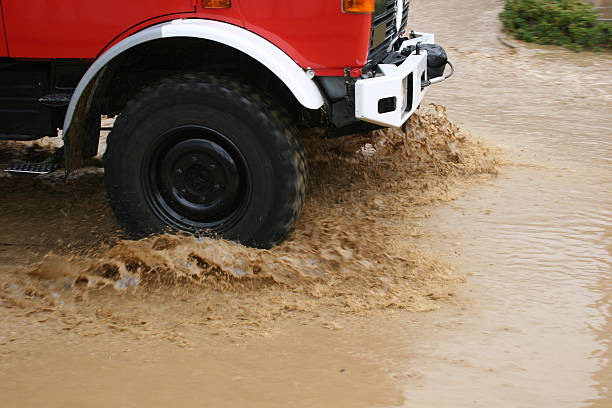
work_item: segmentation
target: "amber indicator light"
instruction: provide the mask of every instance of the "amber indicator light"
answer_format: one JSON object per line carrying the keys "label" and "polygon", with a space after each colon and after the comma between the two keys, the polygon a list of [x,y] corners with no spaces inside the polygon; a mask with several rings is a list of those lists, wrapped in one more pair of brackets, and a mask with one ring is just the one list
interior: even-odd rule
{"label": "amber indicator light", "polygon": [[205,8],[221,9],[222,8],[231,8],[231,0],[202,0],[202,7]]}
{"label": "amber indicator light", "polygon": [[375,9],[375,0],[343,0],[343,11],[350,13],[373,13]]}

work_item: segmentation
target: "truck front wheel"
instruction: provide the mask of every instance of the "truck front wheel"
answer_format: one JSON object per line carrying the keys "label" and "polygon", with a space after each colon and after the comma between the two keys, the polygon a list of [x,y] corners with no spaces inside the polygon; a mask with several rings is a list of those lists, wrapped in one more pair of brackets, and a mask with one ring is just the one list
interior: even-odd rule
{"label": "truck front wheel", "polygon": [[107,140],[107,149],[104,157],[105,181],[111,205],[120,223],[136,236],[140,237],[157,233],[183,231],[196,234],[218,235],[250,246],[270,247],[281,241],[294,223],[303,204],[307,174],[304,154],[295,129],[288,121],[286,113],[269,106],[261,95],[237,83],[203,75],[190,75],[165,80],[154,86],[145,89],[129,102],[117,120]]}

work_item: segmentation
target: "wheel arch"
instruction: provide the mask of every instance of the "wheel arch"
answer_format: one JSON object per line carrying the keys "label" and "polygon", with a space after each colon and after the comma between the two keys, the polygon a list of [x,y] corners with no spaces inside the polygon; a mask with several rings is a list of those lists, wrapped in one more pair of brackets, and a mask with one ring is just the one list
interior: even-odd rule
{"label": "wheel arch", "polygon": [[147,28],[124,39],[106,51],[91,65],[78,84],[74,92],[64,118],[63,131],[66,147],[66,169],[69,171],[80,166],[82,152],[87,151],[91,152],[94,141],[97,147],[96,128],[93,122],[97,113],[92,108],[101,92],[106,93],[108,87],[112,87],[109,68],[124,56],[153,42],[178,39],[202,40],[235,50],[239,55],[243,55],[263,66],[286,88],[286,92],[294,98],[297,103],[307,109],[319,109],[324,103],[323,96],[315,83],[298,64],[279,48],[267,40],[245,29],[228,23],[210,20],[192,19],[181,19],[158,24]]}

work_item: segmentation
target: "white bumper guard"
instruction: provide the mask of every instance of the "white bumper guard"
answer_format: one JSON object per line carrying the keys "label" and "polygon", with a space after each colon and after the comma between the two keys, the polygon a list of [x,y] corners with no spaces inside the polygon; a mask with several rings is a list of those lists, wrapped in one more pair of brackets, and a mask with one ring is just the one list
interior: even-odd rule
{"label": "white bumper guard", "polygon": [[[424,49],[417,55],[415,51],[407,57],[404,62],[397,66],[393,64],[378,64],[376,77],[357,80],[355,84],[355,115],[358,119],[389,127],[401,127],[420,105],[426,90],[421,84],[428,80],[431,84],[443,81],[446,77],[434,78],[430,80],[427,77],[427,53]],[[416,33],[416,38],[405,40],[402,44],[400,51],[407,47],[416,45],[417,43],[428,44],[434,44],[434,34]]]}

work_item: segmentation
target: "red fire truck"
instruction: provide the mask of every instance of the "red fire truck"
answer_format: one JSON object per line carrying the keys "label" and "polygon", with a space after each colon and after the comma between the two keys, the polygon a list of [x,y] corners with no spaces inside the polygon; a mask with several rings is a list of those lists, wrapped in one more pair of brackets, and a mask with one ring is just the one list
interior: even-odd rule
{"label": "red fire truck", "polygon": [[41,163],[14,162],[6,170],[13,174],[50,172],[64,166],[67,175],[98,151],[102,115],[117,116],[107,140],[104,177],[110,201],[120,223],[137,237],[171,230],[200,234],[214,233],[255,247],[269,247],[281,241],[293,224],[302,206],[307,180],[307,168],[300,140],[300,128],[307,126],[325,127],[329,138],[384,127],[400,127],[419,105],[427,86],[445,79],[446,54],[430,34],[408,32],[407,27],[409,0],[116,0],[94,1],[70,0],[0,0],[3,27],[0,31],[0,140],[33,140],[46,136],[63,136],[62,152]]}

